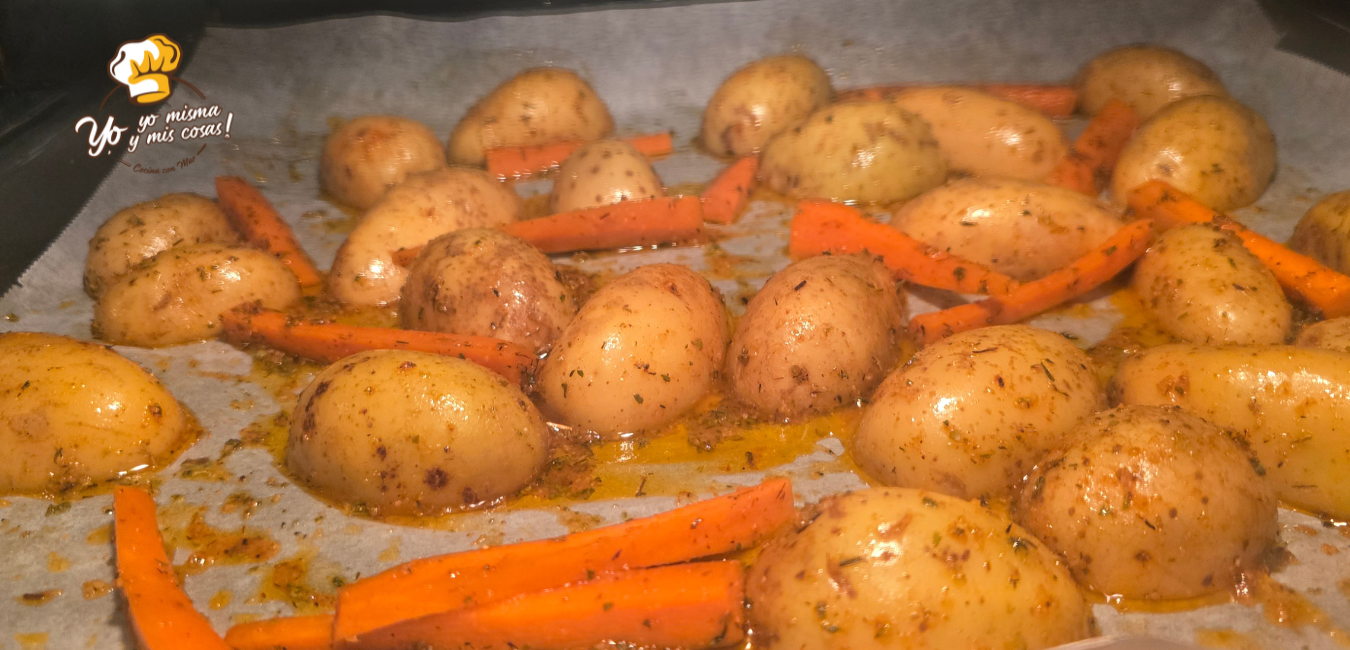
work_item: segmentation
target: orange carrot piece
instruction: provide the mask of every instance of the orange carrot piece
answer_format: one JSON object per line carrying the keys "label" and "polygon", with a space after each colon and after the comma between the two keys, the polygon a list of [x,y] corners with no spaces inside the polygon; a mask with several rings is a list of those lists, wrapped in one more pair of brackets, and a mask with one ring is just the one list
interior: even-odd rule
{"label": "orange carrot piece", "polygon": [[229,340],[239,343],[261,343],[293,355],[328,363],[362,351],[381,349],[399,349],[421,351],[453,356],[479,364],[518,384],[538,359],[527,348],[507,341],[487,337],[391,328],[365,327],[333,323],[315,323],[292,319],[282,312],[246,306],[222,314],[223,335]]}
{"label": "orange carrot piece", "polygon": [[234,650],[331,650],[333,615],[319,615],[282,617],[234,625],[227,632],[223,640]]}
{"label": "orange carrot piece", "polygon": [[[1071,86],[1047,84],[942,84],[972,88],[1022,105],[1040,112],[1051,118],[1068,118],[1073,114],[1077,104],[1077,93]],[[837,101],[888,101],[903,91],[924,87],[924,85],[891,85],[858,88],[840,91],[837,95]]]}
{"label": "orange carrot piece", "polygon": [[186,648],[209,650],[230,650],[228,646],[214,630],[207,618],[195,609],[191,600],[179,585],[157,524],[156,504],[148,493],[138,488],[121,486],[114,489],[114,522],[116,561],[119,586],[126,598],[129,618],[140,645],[145,650],[179,650]]}
{"label": "orange carrot piece", "polygon": [[554,253],[651,245],[694,240],[703,236],[703,218],[700,198],[691,196],[679,196],[627,201],[611,205],[560,213],[544,217],[511,223],[501,227],[504,231],[521,239],[546,253]]}
{"label": "orange carrot piece", "polygon": [[334,634],[337,640],[354,640],[364,634],[389,625],[465,607],[488,604],[523,594],[585,580],[606,572],[665,565],[752,547],[792,521],[795,515],[790,481],[772,478],[758,485],[652,516],[557,538],[484,549],[415,560],[349,584],[339,589]]}
{"label": "orange carrot piece", "polygon": [[631,647],[699,649],[739,643],[744,637],[744,573],[738,561],[721,561],[681,564],[607,574],[588,581],[521,595],[492,604],[431,615],[374,631],[347,647],[363,650],[401,650],[414,647],[429,650],[460,650],[464,648],[511,648],[564,649],[597,647],[611,643]]}
{"label": "orange carrot piece", "polygon": [[1350,276],[1342,274],[1310,257],[1296,252],[1251,230],[1238,222],[1204,205],[1163,181],[1153,180],[1142,184],[1129,192],[1128,203],[1138,214],[1156,219],[1166,228],[1187,223],[1210,223],[1236,235],[1243,243],[1274,275],[1283,288],[1320,312],[1325,319],[1350,315]]}
{"label": "orange carrot piece", "polygon": [[900,279],[917,284],[964,293],[1003,295],[1017,285],[1016,280],[981,265],[929,246],[904,234],[895,228],[866,219],[858,210],[842,204],[815,200],[800,201],[790,229],[789,252],[795,259],[828,253],[837,254],[869,253],[880,256],[884,264]]}
{"label": "orange carrot piece", "polygon": [[705,221],[726,224],[733,223],[744,207],[754,186],[759,160],[758,156],[746,156],[727,167],[707,186],[701,196]]}
{"label": "orange carrot piece", "polygon": [[233,226],[252,244],[280,258],[297,277],[303,287],[320,286],[324,280],[323,276],[300,246],[291,228],[265,197],[243,178],[230,176],[216,177],[216,184],[219,204]]}
{"label": "orange carrot piece", "polygon": [[991,298],[913,317],[908,328],[912,334],[926,345],[953,334],[985,326],[1017,323],[1077,297],[1110,280],[1141,256],[1148,246],[1152,233],[1152,223],[1149,219],[1130,223],[1109,237],[1097,248],[1067,266],[1039,279],[1022,284],[1004,296]]}
{"label": "orange carrot piece", "polygon": [[[560,165],[574,151],[585,143],[576,141],[569,141],[539,145],[492,148],[486,151],[487,168],[489,173],[503,179],[524,177],[547,171]],[[627,138],[623,139],[647,157],[656,157],[669,154],[673,149],[673,142],[670,132],[664,132]]]}
{"label": "orange carrot piece", "polygon": [[1090,122],[1066,155],[1045,179],[1045,183],[1096,197],[1107,183],[1123,149],[1140,122],[1138,114],[1128,105],[1118,99],[1111,99]]}

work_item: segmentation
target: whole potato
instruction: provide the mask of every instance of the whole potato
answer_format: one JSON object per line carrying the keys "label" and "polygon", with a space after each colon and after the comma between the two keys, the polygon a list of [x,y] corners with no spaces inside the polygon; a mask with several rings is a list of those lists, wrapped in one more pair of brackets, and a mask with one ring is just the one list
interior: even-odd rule
{"label": "whole potato", "polygon": [[1350,353],[1288,346],[1236,346],[1214,347],[1176,344],[1154,347],[1123,361],[1113,380],[1111,394],[1119,404],[1176,405],[1243,436],[1254,451],[1280,499],[1296,506],[1342,519],[1350,515]]}
{"label": "whole potato", "polygon": [[68,490],[91,485],[164,464],[187,443],[192,428],[190,416],[156,378],[135,363],[102,346],[52,334],[19,332],[0,334],[0,443],[5,449],[6,461],[0,464],[0,492],[52,496]]}
{"label": "whole potato", "polygon": [[421,246],[438,236],[464,228],[497,226],[517,220],[523,209],[523,201],[510,187],[493,179],[481,170],[451,167],[413,175],[390,191],[383,200],[367,213],[348,236],[338,251],[328,277],[328,286],[331,293],[345,303],[357,305],[386,305],[398,300],[407,271],[394,263],[392,253],[400,249]]}
{"label": "whole potato", "polygon": [[1168,104],[1187,97],[1202,95],[1228,95],[1217,74],[1203,63],[1175,49],[1156,45],[1134,44],[1113,49],[1097,56],[1082,67],[1073,81],[1078,93],[1078,106],[1084,113],[1095,116],[1110,99],[1121,100],[1135,110],[1141,119],[1147,120]]}
{"label": "whole potato", "polygon": [[400,316],[405,328],[485,336],[511,341],[535,349],[546,346],[560,333],[579,308],[576,297],[547,256],[528,244],[500,230],[491,228],[468,228],[441,236],[429,242],[410,269],[402,290]]}
{"label": "whole potato", "polygon": [[373,206],[394,186],[404,181],[409,174],[438,169],[446,165],[444,149],[435,134],[426,126],[408,118],[385,115],[365,115],[344,122],[330,133],[325,142],[321,158],[320,169],[323,189],[339,201],[364,210]]}
{"label": "whole potato", "polygon": [[707,280],[685,267],[671,264],[656,264],[637,268],[601,288],[585,303],[557,339],[538,374],[536,386],[548,409],[568,425],[605,436],[657,428],[672,421],[691,407],[713,387],[723,362],[727,341],[726,308]]}
{"label": "whole potato", "polygon": [[629,143],[619,140],[601,140],[586,144],[574,151],[560,166],[550,194],[550,206],[554,213],[613,204],[618,202],[653,198],[664,196],[664,187],[649,161]]}
{"label": "whole potato", "polygon": [[959,87],[923,87],[903,91],[891,99],[896,106],[918,115],[928,122],[950,170],[976,175],[1025,180],[1038,180],[1046,176],[1067,153],[1068,145],[1062,132],[1049,118],[1039,112],[1016,103],[969,88]]}
{"label": "whole potato", "polygon": [[1046,455],[1033,470],[1013,507],[1017,520],[1064,558],[1077,581],[1099,593],[1146,599],[1181,599],[1231,588],[1242,570],[1259,568],[1278,531],[1277,502],[1249,450],[1209,422],[1174,407],[1124,406],[1097,414],[1075,430],[1064,446]]}
{"label": "whole potato", "polygon": [[1294,345],[1301,347],[1326,349],[1344,352],[1350,352],[1350,317],[1342,317],[1314,323],[1303,329],[1295,340]]}
{"label": "whole potato", "polygon": [[476,166],[484,164],[486,150],[499,147],[537,145],[561,141],[586,141],[607,137],[613,130],[613,120],[606,106],[589,84],[573,71],[560,68],[532,68],[521,72],[501,84],[481,99],[462,117],[449,138],[448,154],[451,164]]}
{"label": "whole potato", "polygon": [[1036,279],[1071,263],[1103,242],[1123,225],[1117,214],[1092,198],[1071,190],[1016,180],[972,178],[952,182],[924,193],[894,212],[891,225],[911,237],[974,262],[980,263],[1022,281]]}
{"label": "whole potato", "polygon": [[1327,195],[1308,210],[1298,223],[1288,244],[1291,249],[1309,256],[1342,273],[1350,273],[1350,190]]}
{"label": "whole potato", "polygon": [[726,156],[743,156],[756,153],[774,136],[801,123],[812,113],[832,101],[833,93],[829,77],[823,69],[811,59],[800,55],[778,55],[757,60],[739,69],[722,82],[710,100],[704,112],[701,133],[702,143],[712,154]]}
{"label": "whole potato", "polygon": [[828,411],[867,395],[889,372],[899,356],[898,338],[905,326],[905,295],[884,265],[865,255],[815,257],[795,262],[772,276],[749,303],[730,342],[725,371],[735,395],[765,416],[784,418]]}
{"label": "whole potato", "polygon": [[1132,284],[1145,305],[1157,318],[1163,330],[1181,339],[1198,343],[1219,344],[1269,344],[1284,343],[1289,333],[1293,317],[1292,308],[1273,274],[1233,235],[1205,224],[1192,224],[1171,229],[1157,239],[1135,266]]}
{"label": "whole potato", "polygon": [[833,200],[882,203],[908,199],[941,183],[947,170],[930,127],[922,118],[883,102],[849,102],[824,107],[814,113],[802,124],[777,135],[764,146],[759,173],[760,180],[773,190],[793,198],[820,198]]}
{"label": "whole potato", "polygon": [[1072,578],[1053,552],[1005,516],[970,502],[920,490],[874,488],[825,498],[806,513],[804,525],[767,544],[747,575],[746,594],[756,645],[771,650],[850,650],[990,648],[1047,648],[1090,636],[1090,610]]}
{"label": "whole potato", "polygon": [[1176,101],[1161,110],[1139,128],[1123,149],[1113,174],[1112,191],[1114,203],[1124,206],[1130,190],[1149,180],[1162,180],[1218,211],[1228,211],[1254,203],[1267,188],[1275,173],[1276,153],[1274,136],[1260,115],[1226,96],[1195,96]]}
{"label": "whole potato", "polygon": [[221,314],[244,303],[257,303],[264,308],[283,309],[300,299],[301,289],[295,276],[283,262],[269,253],[250,248],[232,248],[210,244],[170,248],[136,270],[122,276],[107,288],[97,304],[91,329],[97,338],[112,344],[152,347],[186,343],[212,338],[218,334]]}
{"label": "whole potato", "polygon": [[1003,494],[1018,485],[1037,460],[1102,405],[1103,399],[1094,367],[1088,356],[1059,334],[1022,325],[986,327],[955,335],[922,349],[907,364],[886,378],[865,410],[852,445],[853,460],[873,478],[887,485],[928,489],[966,498]]}
{"label": "whole potato", "polygon": [[86,293],[96,299],[111,281],[165,250],[176,246],[209,243],[231,246],[239,242],[239,236],[216,203],[199,195],[188,193],[173,193],[120,210],[102,224],[90,241],[83,280]]}
{"label": "whole potato", "polygon": [[381,350],[358,353],[334,363],[319,374],[301,394],[292,417],[286,452],[286,467],[327,498],[366,508],[373,514],[428,514],[492,503],[526,486],[546,465],[549,445],[547,427],[537,410],[521,391],[494,373],[471,362],[444,355],[400,350]]}

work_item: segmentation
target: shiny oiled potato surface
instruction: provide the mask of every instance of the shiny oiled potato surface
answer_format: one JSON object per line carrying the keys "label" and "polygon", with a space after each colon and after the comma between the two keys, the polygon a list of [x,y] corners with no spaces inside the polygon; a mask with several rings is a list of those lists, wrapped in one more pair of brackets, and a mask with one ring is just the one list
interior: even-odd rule
{"label": "shiny oiled potato surface", "polygon": [[1324,197],[1308,210],[1298,223],[1288,246],[1296,251],[1310,256],[1341,273],[1350,273],[1350,191],[1341,191]]}
{"label": "shiny oiled potato surface", "polygon": [[229,246],[238,243],[239,237],[218,205],[210,199],[191,193],[172,193],[122,209],[101,225],[89,243],[84,279],[85,291],[96,300],[110,282],[171,247],[211,243]]}
{"label": "shiny oiled potato surface", "polygon": [[648,160],[630,144],[620,140],[600,140],[581,146],[562,163],[556,174],[550,197],[550,206],[553,212],[562,212],[613,204],[623,201],[640,200],[664,196],[664,186]]}
{"label": "shiny oiled potato surface", "polygon": [[573,71],[560,68],[531,68],[523,71],[499,85],[475,104],[461,119],[449,137],[448,156],[452,164],[483,165],[486,150],[498,147],[532,145],[563,141],[588,141],[608,136],[614,130],[614,123],[607,107],[590,85]]}
{"label": "shiny oiled potato surface", "polygon": [[406,179],[410,174],[438,169],[446,165],[444,149],[436,135],[425,125],[407,118],[384,115],[365,115],[346,121],[329,133],[322,153],[320,171],[324,190],[341,202],[363,209],[371,208],[395,185]]}
{"label": "shiny oiled potato surface", "polygon": [[711,152],[719,155],[742,156],[757,153],[773,136],[801,123],[813,112],[831,101],[833,93],[828,74],[809,58],[798,55],[780,55],[757,60],[741,68],[724,80],[707,104],[701,128],[701,142]]}
{"label": "shiny oiled potato surface", "polygon": [[1148,119],[1169,104],[1187,97],[1201,95],[1227,95],[1225,88],[1215,73],[1205,64],[1174,49],[1155,45],[1135,44],[1114,49],[1097,56],[1080,69],[1073,82],[1078,92],[1080,110],[1094,116],[1111,99],[1121,100],[1135,110],[1141,119]]}

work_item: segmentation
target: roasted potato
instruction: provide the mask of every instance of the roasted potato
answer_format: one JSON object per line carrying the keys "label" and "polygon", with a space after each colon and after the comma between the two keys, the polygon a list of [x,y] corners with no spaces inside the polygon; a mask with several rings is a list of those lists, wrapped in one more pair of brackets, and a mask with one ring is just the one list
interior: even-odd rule
{"label": "roasted potato", "polygon": [[1203,63],[1175,49],[1156,45],[1134,44],[1113,49],[1094,58],[1081,68],[1074,79],[1074,85],[1078,92],[1078,106],[1085,114],[1094,115],[1111,99],[1121,100],[1135,110],[1141,119],[1146,120],[1171,103],[1184,98],[1199,95],[1228,95],[1217,74]]}
{"label": "roasted potato", "polygon": [[1350,317],[1342,317],[1318,322],[1308,326],[1301,331],[1293,344],[1301,347],[1326,349],[1350,353]]}
{"label": "roasted potato", "polygon": [[587,141],[606,137],[612,133],[614,126],[609,110],[590,85],[573,71],[560,68],[532,68],[521,72],[501,84],[481,99],[462,117],[449,138],[448,154],[451,164],[476,166],[484,164],[486,150],[498,147],[536,145],[562,141]]}
{"label": "roasted potato", "polygon": [[713,154],[725,156],[743,156],[756,153],[774,136],[805,121],[808,115],[832,101],[833,93],[829,77],[823,69],[811,59],[798,55],[779,55],[757,60],[738,70],[722,82],[710,100],[704,113],[701,132],[702,144]]}
{"label": "roasted potato", "polygon": [[1342,273],[1350,273],[1350,191],[1342,191],[1326,196],[1308,210],[1298,223],[1288,244],[1291,249],[1309,256]]}
{"label": "roasted potato", "polygon": [[427,126],[408,118],[384,115],[365,115],[346,121],[332,131],[325,141],[320,164],[320,170],[323,190],[339,201],[364,210],[373,206],[394,186],[404,181],[410,174],[438,169],[446,165],[445,151],[435,134]]}
{"label": "roasted potato", "polygon": [[554,213],[612,204],[623,201],[647,199],[664,196],[664,186],[646,157],[629,144],[620,140],[602,140],[586,144],[574,151],[560,166],[550,196],[550,207]]}
{"label": "roasted potato", "polygon": [[111,281],[165,250],[176,246],[211,243],[229,246],[239,243],[239,236],[215,202],[192,193],[173,193],[122,209],[102,224],[90,241],[83,280],[86,293],[96,300]]}

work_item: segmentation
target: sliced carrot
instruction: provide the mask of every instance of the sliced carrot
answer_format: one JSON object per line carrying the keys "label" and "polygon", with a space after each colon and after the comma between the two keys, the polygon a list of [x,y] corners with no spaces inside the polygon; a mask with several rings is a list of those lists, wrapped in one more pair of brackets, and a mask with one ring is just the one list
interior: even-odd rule
{"label": "sliced carrot", "polygon": [[1136,260],[1147,249],[1152,233],[1152,223],[1149,219],[1130,223],[1109,237],[1097,248],[1067,266],[1039,279],[1022,284],[1004,296],[990,298],[940,311],[914,316],[909,325],[910,332],[926,345],[953,334],[985,326],[1017,323],[1073,299],[1110,280]]}
{"label": "sliced carrot", "polygon": [[804,200],[799,203],[790,230],[789,252],[795,259],[828,253],[837,254],[869,253],[880,256],[884,264],[900,279],[920,285],[966,293],[1003,295],[1017,285],[1016,281],[1005,275],[923,243],[889,226],[871,221],[854,208],[830,201]]}
{"label": "sliced carrot", "polygon": [[530,350],[514,343],[487,337],[391,328],[365,327],[333,323],[315,323],[292,319],[282,312],[246,306],[222,314],[223,335],[233,342],[264,344],[290,354],[327,363],[331,363],[361,351],[383,349],[398,349],[428,352],[458,357],[481,365],[516,383],[520,382],[537,360]]}
{"label": "sliced carrot", "polygon": [[[941,84],[972,88],[1014,102],[1041,112],[1050,118],[1068,118],[1073,114],[1077,104],[1077,93],[1071,86],[1046,84]],[[904,91],[924,87],[924,85],[890,85],[859,88],[840,91],[837,95],[837,101],[888,101]]]}
{"label": "sliced carrot", "polygon": [[671,564],[752,547],[792,521],[795,515],[790,481],[772,478],[759,485],[644,518],[553,539],[483,549],[416,560],[349,584],[339,589],[334,634],[338,640],[354,640],[364,634],[389,625],[469,606],[488,604],[523,594],[592,578],[606,572]]}
{"label": "sliced carrot", "polygon": [[243,178],[230,176],[220,176],[215,179],[220,206],[232,224],[251,244],[269,252],[281,259],[296,276],[304,288],[323,284],[324,277],[300,246],[291,228],[265,197]]}
{"label": "sliced carrot", "polygon": [[1109,180],[1122,151],[1140,122],[1139,116],[1129,105],[1118,99],[1112,99],[1092,119],[1066,155],[1045,179],[1044,183],[1073,190],[1096,198]]}
{"label": "sliced carrot", "polygon": [[611,205],[573,211],[507,224],[502,229],[547,253],[554,253],[641,246],[694,240],[703,236],[703,218],[699,197],[681,196],[628,201]]}
{"label": "sliced carrot", "polygon": [[207,618],[195,609],[191,600],[179,585],[157,524],[156,504],[148,493],[138,488],[121,486],[114,489],[114,523],[116,562],[119,586],[126,598],[128,615],[141,648],[145,650],[179,650],[186,648],[209,650],[230,650],[228,646],[214,630]]}
{"label": "sliced carrot", "polygon": [[739,643],[744,637],[744,574],[739,561],[691,563],[627,571],[599,576],[592,580],[521,595],[492,604],[435,614],[374,631],[347,647],[365,650],[404,650],[411,647],[428,650],[460,650],[464,648],[516,648],[557,649],[590,648],[613,644],[629,647],[698,649]]}
{"label": "sliced carrot", "polygon": [[1274,275],[1284,289],[1320,312],[1325,319],[1350,315],[1350,276],[1342,274],[1310,257],[1296,252],[1251,230],[1238,222],[1204,205],[1164,181],[1155,180],[1144,183],[1129,192],[1128,202],[1137,214],[1156,219],[1164,228],[1189,223],[1210,223],[1234,234]]}
{"label": "sliced carrot", "polygon": [[283,617],[234,625],[227,632],[223,640],[234,650],[331,650],[333,615],[319,615]]}
{"label": "sliced carrot", "polygon": [[739,215],[747,202],[754,185],[759,162],[758,156],[747,156],[727,167],[707,186],[701,196],[705,221],[726,224],[733,222]]}
{"label": "sliced carrot", "polygon": [[[574,151],[585,143],[577,141],[569,141],[531,146],[501,147],[487,150],[486,157],[488,172],[500,178],[518,178],[547,171],[560,165]],[[622,139],[630,144],[641,153],[649,157],[655,157],[669,154],[673,149],[672,135],[668,132],[663,132]]]}

